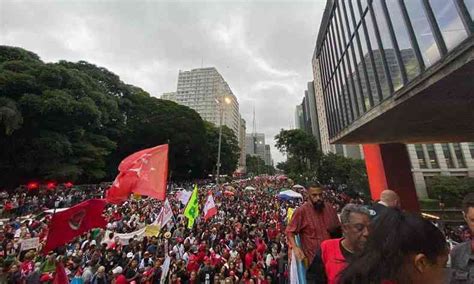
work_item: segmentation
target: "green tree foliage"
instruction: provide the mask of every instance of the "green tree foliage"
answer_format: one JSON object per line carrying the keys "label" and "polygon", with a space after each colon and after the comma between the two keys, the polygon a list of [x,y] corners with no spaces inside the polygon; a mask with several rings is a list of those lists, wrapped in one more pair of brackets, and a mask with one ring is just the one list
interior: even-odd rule
{"label": "green tree foliage", "polygon": [[275,173],[275,169],[273,166],[269,165],[265,165],[265,162],[261,157],[252,155],[246,155],[246,163],[247,173],[251,175],[255,176],[263,174],[274,175]]}
{"label": "green tree foliage", "polygon": [[[208,129],[200,117],[195,111],[175,103],[154,98],[140,88],[123,83],[119,77],[106,69],[83,61],[75,63],[63,61],[56,63],[43,63],[36,54],[20,48],[0,46],[0,186],[13,187],[32,179],[65,181],[71,179],[78,183],[112,180],[117,173],[118,163],[126,156],[141,149],[170,142],[170,171],[174,179],[184,179],[200,177],[207,173],[214,157],[208,141]],[[230,137],[228,129],[224,129],[223,149],[225,158],[236,162],[232,166],[223,162],[224,171],[232,171],[237,163],[235,137]]]}
{"label": "green tree foliage", "polygon": [[[240,151],[237,138],[233,130],[224,125],[222,127],[221,154],[221,162],[220,173],[222,174],[231,175],[236,169],[240,153]],[[209,152],[207,161],[206,172],[209,174],[215,174],[216,170],[218,147],[219,129],[220,128],[209,122],[205,122],[205,130],[206,134],[207,144],[209,148]]]}
{"label": "green tree foliage", "polygon": [[466,177],[442,176],[435,176],[429,180],[428,185],[429,192],[432,198],[442,200],[450,204],[459,206],[460,203],[464,197],[467,193],[474,192],[474,178]]}
{"label": "green tree foliage", "polygon": [[275,136],[276,146],[282,153],[287,154],[287,161],[278,164],[277,168],[283,171],[298,183],[303,183],[309,180],[316,180],[323,184],[328,184],[343,185],[353,190],[368,193],[368,182],[364,160],[356,160],[348,158],[331,153],[324,155],[318,150],[317,142],[313,136],[299,129],[289,130],[282,129],[279,134]]}

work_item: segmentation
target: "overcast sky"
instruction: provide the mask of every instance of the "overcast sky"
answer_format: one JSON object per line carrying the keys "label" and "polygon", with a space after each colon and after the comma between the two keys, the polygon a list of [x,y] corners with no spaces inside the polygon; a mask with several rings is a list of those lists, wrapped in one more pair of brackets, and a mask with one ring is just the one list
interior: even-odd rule
{"label": "overcast sky", "polygon": [[296,1],[209,1],[205,2],[189,1],[68,1],[20,1],[0,0],[0,44],[21,47],[37,53],[45,62],[55,62],[62,59],[73,61],[84,60],[106,68],[119,75],[124,82],[139,86],[154,96],[160,97],[163,92],[176,91],[178,71],[213,66],[220,72],[238,98],[241,114],[247,122],[247,132],[252,132],[253,109],[255,108],[257,132],[265,132],[267,143],[272,145],[272,155],[276,163],[285,159],[275,148],[273,138],[281,129],[294,127],[294,112],[296,104],[301,102],[308,81],[312,81],[311,60],[318,30],[326,0]]}

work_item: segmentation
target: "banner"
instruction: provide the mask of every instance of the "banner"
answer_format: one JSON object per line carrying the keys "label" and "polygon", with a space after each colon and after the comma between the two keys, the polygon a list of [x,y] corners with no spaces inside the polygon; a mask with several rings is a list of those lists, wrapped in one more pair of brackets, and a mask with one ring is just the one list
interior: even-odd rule
{"label": "banner", "polygon": [[150,225],[145,227],[145,236],[148,237],[157,237],[160,231],[160,226],[158,225]]}
{"label": "banner", "polygon": [[37,237],[34,238],[26,239],[21,240],[21,251],[29,250],[32,249],[36,249],[39,245],[39,238]]}
{"label": "banner", "polygon": [[187,205],[188,202],[192,194],[192,192],[190,191],[182,190],[176,193],[176,197],[183,205]]}
{"label": "banner", "polygon": [[[127,245],[129,244],[129,240],[136,236],[137,241],[138,240],[142,240],[145,235],[146,229],[146,227],[143,228],[130,233],[114,233],[114,238],[118,237],[122,245]],[[102,243],[106,243],[113,240],[108,239],[109,234],[113,232],[108,230],[107,230],[105,234],[105,237]]]}
{"label": "banner", "polygon": [[168,274],[170,266],[171,259],[169,255],[167,254],[164,262],[162,266],[161,265],[162,271],[161,279],[160,283],[167,283],[166,278]]}

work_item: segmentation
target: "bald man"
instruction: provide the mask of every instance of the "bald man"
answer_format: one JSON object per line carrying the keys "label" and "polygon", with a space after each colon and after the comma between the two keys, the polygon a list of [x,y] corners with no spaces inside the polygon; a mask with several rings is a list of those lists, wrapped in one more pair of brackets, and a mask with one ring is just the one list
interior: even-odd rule
{"label": "bald man", "polygon": [[376,212],[376,216],[379,216],[385,212],[387,208],[395,208],[400,207],[400,199],[398,195],[395,191],[387,189],[387,190],[382,191],[380,197],[380,201],[373,206],[372,209]]}

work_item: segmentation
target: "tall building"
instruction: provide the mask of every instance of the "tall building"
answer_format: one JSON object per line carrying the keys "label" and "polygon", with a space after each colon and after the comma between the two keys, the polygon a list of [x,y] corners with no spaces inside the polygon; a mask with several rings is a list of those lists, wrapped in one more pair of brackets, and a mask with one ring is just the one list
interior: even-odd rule
{"label": "tall building", "polygon": [[242,170],[245,166],[245,158],[241,158],[245,155],[245,140],[241,136],[245,137],[245,120],[242,128],[242,123],[239,111],[239,105],[236,97],[233,93],[228,84],[214,66],[207,68],[203,68],[193,69],[189,71],[179,71],[178,78],[177,92],[164,93],[161,97],[163,99],[174,101],[182,105],[188,106],[198,112],[202,119],[219,126],[221,122],[221,111],[222,113],[222,124],[233,130],[236,138],[239,142],[240,153],[238,169]]}
{"label": "tall building", "polygon": [[304,105],[300,104],[296,106],[295,113],[295,128],[300,129],[305,129],[305,126],[303,114],[303,106]]}
{"label": "tall building", "polygon": [[241,150],[239,160],[239,167],[238,171],[242,173],[246,173],[246,121],[242,118],[240,119],[239,132],[239,144],[241,148],[240,147]]}
{"label": "tall building", "polygon": [[265,160],[265,165],[268,165],[273,166],[273,163],[271,155],[271,150],[270,145],[266,144],[265,145],[265,157],[264,162]]}
{"label": "tall building", "polygon": [[238,139],[240,122],[239,105],[237,99],[227,83],[224,79],[214,67],[208,68],[200,68],[189,71],[179,71],[178,79],[178,83],[176,95],[176,102],[189,107],[197,111],[204,120],[211,122],[218,126],[220,123],[220,112],[223,110],[222,123],[233,130]]}
{"label": "tall building", "polygon": [[167,93],[163,93],[161,97],[160,98],[164,100],[169,100],[174,102],[178,101],[176,99],[177,93],[175,92],[169,92]]}
{"label": "tall building", "polygon": [[[474,70],[474,44],[473,5],[468,0],[427,1],[423,0],[395,1],[382,0],[360,1],[327,0],[312,60],[317,113],[323,152],[330,152],[333,144],[337,151],[344,152],[345,144],[356,145],[354,153],[361,152],[359,144],[363,144],[365,160],[372,165],[368,171],[373,197],[377,199],[382,189],[389,187],[398,192],[406,209],[411,210],[419,209],[416,197],[415,185],[420,196],[426,196],[426,191],[420,190],[424,181],[434,174],[459,175],[472,175],[470,145],[458,141],[474,141],[472,86],[472,74]],[[436,143],[414,145],[411,143]]]}
{"label": "tall building", "polygon": [[272,161],[271,154],[270,145],[265,144],[265,135],[262,133],[255,133],[251,134],[247,133],[246,136],[246,155],[257,156],[264,160],[266,165],[272,166],[273,162]]}

